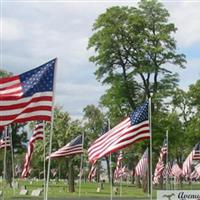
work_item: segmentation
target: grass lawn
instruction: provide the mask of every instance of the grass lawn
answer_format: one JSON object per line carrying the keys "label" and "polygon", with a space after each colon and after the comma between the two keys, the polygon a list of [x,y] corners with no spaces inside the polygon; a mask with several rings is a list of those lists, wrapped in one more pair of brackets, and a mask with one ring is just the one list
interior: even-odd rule
{"label": "grass lawn", "polygon": [[[103,199],[110,199],[110,186],[108,183],[104,184],[104,188],[100,193],[96,192],[97,184],[98,183],[82,183],[81,193],[81,197],[79,198],[79,186],[80,185],[76,184],[76,192],[74,193],[70,193],[68,192],[68,188],[66,182],[62,181],[57,182],[51,181],[49,185],[49,199],[57,199],[62,200],[67,199],[96,199],[94,200]],[[4,185],[3,189],[2,188],[2,182],[0,188],[0,190],[4,191],[4,195],[5,199],[17,199],[22,199],[27,200],[29,199],[34,200],[39,199],[43,199],[43,194],[42,196],[33,198],[31,195],[32,190],[39,188],[42,188],[43,182],[41,181],[32,181],[32,183],[31,183],[27,181],[20,180],[19,183],[19,188],[23,187],[21,186],[26,186],[27,190],[29,191],[28,195],[25,196],[19,195],[20,190],[19,189],[15,190],[15,195],[13,194],[13,190],[7,186]],[[122,189],[122,197],[120,197],[118,193],[118,195],[113,194],[114,199],[149,199],[146,193],[143,192],[142,189],[138,188],[135,186],[130,184],[128,185],[124,182]],[[188,189],[199,190],[200,188],[200,184],[194,184],[191,186],[187,184],[184,184],[182,189]],[[156,197],[156,190],[155,189],[152,196]],[[177,185],[175,189],[180,189]]]}

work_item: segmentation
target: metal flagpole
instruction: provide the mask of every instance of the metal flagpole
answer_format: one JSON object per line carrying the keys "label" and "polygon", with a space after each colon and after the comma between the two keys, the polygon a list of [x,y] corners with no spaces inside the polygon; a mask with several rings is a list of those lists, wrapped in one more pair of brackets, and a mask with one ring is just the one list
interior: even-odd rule
{"label": "metal flagpole", "polygon": [[45,149],[46,141],[45,127],[45,123],[43,120],[43,147],[44,159],[43,163],[44,161],[43,166],[43,171],[44,177],[42,178],[44,178],[43,182],[44,188],[44,200],[45,200],[46,190],[46,147]]}
{"label": "metal flagpole", "polygon": [[149,121],[150,135],[150,160],[149,158],[150,162],[149,160],[150,166],[150,175],[149,179],[150,183],[150,199],[152,200],[153,187],[152,180],[152,127],[151,112],[151,96],[149,99]]}
{"label": "metal flagpole", "polygon": [[13,140],[11,126],[9,126],[8,129],[8,137],[10,134],[11,144],[11,154],[12,164],[12,168],[13,182],[12,180],[13,186],[13,193],[15,196],[15,178],[14,163],[14,153],[13,144]]}
{"label": "metal flagpole", "polygon": [[[122,175],[121,173],[120,182],[120,198],[122,195]],[[121,164],[120,168],[121,168],[122,171],[122,162],[119,164]]]}
{"label": "metal flagpole", "polygon": [[[3,179],[4,185],[6,182],[6,161],[7,147],[6,143],[8,142],[5,141],[4,153],[4,170]],[[5,127],[4,130],[4,136],[3,134],[4,140],[6,139],[5,138],[7,131],[7,127]],[[4,186],[3,195],[3,200],[4,200],[5,195],[5,191],[6,191]]]}
{"label": "metal flagpole", "polygon": [[[80,170],[79,174],[80,172],[79,185],[79,198],[81,195],[81,188],[82,184],[81,186],[82,182],[82,178],[83,166],[83,154],[81,154],[81,159]],[[82,134],[82,147],[84,144],[84,134]]]}
{"label": "metal flagpole", "polygon": [[114,199],[113,198],[113,192],[112,179],[112,166],[111,153],[110,154],[110,200]]}
{"label": "metal flagpole", "polygon": [[[147,172],[147,182],[148,180],[147,184],[148,188],[147,193],[148,191],[148,197],[150,197],[150,170],[147,170],[146,174]],[[147,146],[147,151],[149,152],[149,148]],[[148,154],[148,161],[149,159],[149,153]],[[149,161],[148,162],[149,164]]]}
{"label": "metal flagpole", "polygon": [[122,197],[122,175],[120,178],[120,197]]}
{"label": "metal flagpole", "polygon": [[54,114],[54,108],[55,92],[55,81],[56,77],[57,61],[57,57],[55,62],[54,77],[53,92],[52,106],[52,110],[51,125],[50,136],[49,151],[48,165],[47,172],[46,190],[45,200],[48,200],[48,190],[49,184],[50,172],[50,168],[51,160],[50,156],[52,149],[52,142],[53,130]]}
{"label": "metal flagpole", "polygon": [[81,195],[81,188],[82,174],[82,169],[83,159],[83,155],[81,155],[81,161],[80,168],[79,177],[80,175],[79,180],[79,198]]}
{"label": "metal flagpole", "polygon": [[[166,161],[166,165],[164,166],[168,167],[169,163],[168,164],[169,160],[168,153],[169,152],[168,145],[168,130],[166,130],[166,134],[167,148]],[[166,170],[166,189],[168,189],[169,179],[169,175]]]}
{"label": "metal flagpole", "polygon": [[[112,179],[112,161],[111,152],[109,157],[110,171],[110,200],[114,199],[113,198],[113,192]],[[108,118],[108,130],[110,130],[110,121]]]}

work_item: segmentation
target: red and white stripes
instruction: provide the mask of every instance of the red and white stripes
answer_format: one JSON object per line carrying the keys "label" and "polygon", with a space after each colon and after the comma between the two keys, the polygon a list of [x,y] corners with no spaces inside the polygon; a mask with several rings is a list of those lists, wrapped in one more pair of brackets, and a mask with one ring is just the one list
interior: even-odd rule
{"label": "red and white stripes", "polygon": [[158,184],[162,175],[165,165],[165,163],[167,152],[168,151],[167,149],[167,145],[164,140],[164,144],[161,149],[159,158],[157,163],[156,166],[154,174],[153,182],[154,184]]}
{"label": "red and white stripes", "polygon": [[116,170],[115,168],[114,175],[115,180],[116,179],[120,178],[120,177],[122,173],[122,165],[123,155],[121,150],[120,153],[117,159]]}
{"label": "red and white stripes", "polygon": [[143,158],[141,158],[136,166],[135,171],[135,175],[138,176],[142,177],[146,176],[146,175],[148,168],[148,150],[147,148],[142,157]]}
{"label": "red and white stripes", "polygon": [[36,140],[43,140],[44,136],[43,131],[44,133],[44,124],[42,123],[40,123],[36,125],[32,136],[28,144],[28,148],[27,152],[25,156],[24,163],[23,171],[22,172],[22,176],[21,174],[22,178],[23,178],[27,177],[29,174],[30,167],[30,163],[35,144],[34,144]]}
{"label": "red and white stripes", "polygon": [[91,181],[96,175],[97,167],[95,163],[93,163],[89,173],[88,176],[88,181],[90,181],[91,183]]}

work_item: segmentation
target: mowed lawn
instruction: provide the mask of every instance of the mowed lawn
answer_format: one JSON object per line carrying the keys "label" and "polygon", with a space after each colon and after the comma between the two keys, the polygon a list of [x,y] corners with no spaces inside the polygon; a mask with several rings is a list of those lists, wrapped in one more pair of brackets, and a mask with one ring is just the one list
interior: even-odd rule
{"label": "mowed lawn", "polygon": [[[96,191],[97,187],[97,183],[86,183],[82,182],[81,193],[81,197],[79,197],[79,186],[80,185],[76,184],[76,190],[73,194],[68,192],[68,187],[65,181],[58,181],[60,182],[51,181],[49,185],[49,199],[58,199],[62,200],[67,199],[95,199],[93,200],[102,199],[110,199],[110,185],[107,183],[104,184],[104,189],[99,192]],[[32,190],[43,187],[43,182],[41,181],[24,181],[20,180],[19,183],[19,188],[26,186],[26,187],[28,191],[28,195],[19,195],[20,189],[15,189],[15,194],[14,196],[13,190],[7,186],[5,187],[6,186],[1,183],[1,190],[5,191],[4,192],[4,198],[7,199],[29,199],[34,200],[39,199],[43,199],[43,194],[39,197],[31,197],[31,194]],[[131,184],[123,183],[122,191],[122,195],[120,198],[120,194],[113,194],[114,199],[149,199],[148,195],[141,190],[143,189],[138,188],[135,186]],[[187,189],[199,190],[200,188],[200,184],[191,184],[193,185],[184,184],[182,189]],[[156,190],[154,190],[153,195],[155,199],[156,197]],[[177,185],[175,189],[181,189],[178,185]],[[118,186],[114,186],[118,188],[120,187]]]}

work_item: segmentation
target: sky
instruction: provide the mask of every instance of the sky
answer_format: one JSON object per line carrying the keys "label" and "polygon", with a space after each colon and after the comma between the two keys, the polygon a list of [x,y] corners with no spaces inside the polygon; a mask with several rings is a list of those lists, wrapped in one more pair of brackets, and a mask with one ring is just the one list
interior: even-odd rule
{"label": "sky", "polygon": [[[81,118],[83,114],[82,111],[85,106],[89,104],[93,104],[97,105],[100,97],[104,92],[107,86],[102,86],[95,78],[94,72],[95,68],[94,64],[89,62],[89,58],[93,52],[87,49],[88,38],[92,35],[92,25],[100,14],[106,11],[107,8],[117,5],[137,6],[137,1],[111,1],[107,0],[91,1],[20,1],[15,0],[11,1],[7,0],[1,2],[1,68],[14,74],[19,74],[38,66],[56,57],[58,58],[58,63],[56,81],[56,104],[60,105],[66,111],[74,118]],[[185,54],[187,60],[186,69],[180,69],[177,67],[173,67],[173,71],[179,73],[180,77],[180,87],[186,91],[189,85],[195,83],[200,77],[200,1],[180,1],[161,1],[168,10],[170,14],[169,21],[174,23],[178,29],[175,35],[177,42],[178,51]]]}

